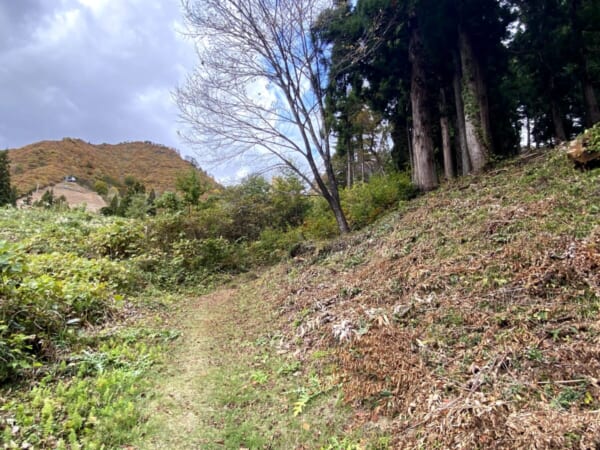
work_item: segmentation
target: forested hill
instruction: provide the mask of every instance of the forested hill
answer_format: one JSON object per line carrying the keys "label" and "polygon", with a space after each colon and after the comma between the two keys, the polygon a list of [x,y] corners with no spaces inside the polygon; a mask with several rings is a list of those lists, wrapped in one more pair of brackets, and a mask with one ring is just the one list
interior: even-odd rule
{"label": "forested hill", "polygon": [[[158,192],[174,191],[177,176],[195,166],[192,163],[183,159],[174,149],[150,142],[125,142],[114,145],[108,144],[94,145],[79,139],[65,138],[59,141],[43,141],[29,145],[19,149],[9,149],[9,157],[11,164],[11,180],[21,195],[36,188],[56,184],[71,175],[76,177],[79,183],[93,188],[96,182],[101,181],[109,186],[122,187],[126,177],[132,177],[140,181],[149,189],[153,189]],[[216,185],[215,181],[199,168],[203,179],[211,185]]]}

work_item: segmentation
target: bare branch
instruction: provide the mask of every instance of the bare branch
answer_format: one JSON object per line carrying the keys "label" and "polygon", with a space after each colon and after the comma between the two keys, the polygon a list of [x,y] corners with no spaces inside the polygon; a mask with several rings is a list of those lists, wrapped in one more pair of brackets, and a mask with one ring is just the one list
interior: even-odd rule
{"label": "bare branch", "polygon": [[304,181],[317,187],[332,209],[342,232],[349,230],[342,210],[331,164],[330,141],[333,137],[325,127],[323,98],[328,77],[325,66],[318,59],[325,53],[324,44],[316,40],[311,29],[316,20],[329,4],[326,0],[185,0],[183,4],[191,34],[196,41],[200,63],[197,69],[175,93],[182,120],[190,126],[190,132],[185,136],[188,141],[202,147],[203,157],[212,156],[213,160],[228,161],[242,157],[270,157],[299,175]]}

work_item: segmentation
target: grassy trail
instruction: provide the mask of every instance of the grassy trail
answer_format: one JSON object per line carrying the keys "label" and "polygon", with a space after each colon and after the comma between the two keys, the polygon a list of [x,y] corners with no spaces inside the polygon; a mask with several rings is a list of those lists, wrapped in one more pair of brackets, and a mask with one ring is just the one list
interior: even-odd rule
{"label": "grassy trail", "polygon": [[181,304],[171,319],[171,325],[182,331],[182,336],[172,344],[167,365],[156,377],[155,389],[146,412],[149,420],[148,434],[133,448],[148,449],[301,449],[326,448],[340,436],[346,434],[347,410],[341,403],[339,386],[321,371],[316,375],[312,361],[302,361],[282,348],[282,341],[276,333],[277,314],[269,303],[263,300],[252,282],[238,289],[223,289]]}
{"label": "grassy trail", "polygon": [[182,337],[172,346],[167,365],[157,382],[158,393],[148,409],[150,432],[145,441],[139,444],[140,448],[151,449],[209,448],[215,445],[223,449],[217,442],[208,442],[207,418],[211,416],[214,408],[210,401],[214,397],[213,384],[209,378],[209,371],[219,364],[218,358],[213,355],[213,342],[227,337],[220,335],[226,331],[222,324],[224,309],[236,292],[232,290],[220,290],[214,293],[200,297],[185,305],[175,314],[176,325],[182,332]]}

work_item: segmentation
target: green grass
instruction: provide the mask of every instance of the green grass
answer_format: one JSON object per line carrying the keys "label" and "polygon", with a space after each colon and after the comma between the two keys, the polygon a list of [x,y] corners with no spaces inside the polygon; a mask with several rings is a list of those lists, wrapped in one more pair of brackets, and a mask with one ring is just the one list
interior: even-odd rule
{"label": "green grass", "polygon": [[338,379],[332,367],[325,368],[328,359],[326,353],[314,359],[298,359],[284,350],[282,336],[273,333],[276,316],[269,303],[256,301],[256,293],[250,288],[244,288],[239,291],[222,291],[197,300],[191,310],[185,306],[172,318],[181,324],[184,341],[175,343],[170,360],[174,367],[154,379],[158,393],[151,408],[150,433],[137,443],[142,448],[201,448],[205,449],[236,448],[296,448],[303,445],[309,448],[356,448],[352,447],[329,447],[336,437],[344,435],[344,426],[348,418],[349,410],[343,403]]}
{"label": "green grass", "polygon": [[86,336],[87,349],[69,355],[68,359],[46,367],[46,371],[37,381],[31,380],[28,390],[25,385],[14,384],[0,391],[4,403],[0,407],[0,432],[6,448],[26,448],[28,444],[34,448],[87,449],[115,448],[126,445],[144,432],[145,427],[142,413],[149,384],[146,377],[156,363],[161,361],[163,346],[177,335],[172,332],[142,328],[128,328],[109,335]]}
{"label": "green grass", "polygon": [[[257,275],[212,274],[203,267],[189,269],[200,247],[188,239],[165,243],[135,220],[96,217],[80,211],[69,212],[0,210],[0,273],[1,277],[0,357],[12,357],[0,394],[0,438],[5,447],[64,448],[267,448],[380,449],[396,447],[399,437],[431,447],[448,445],[457,428],[430,437],[425,406],[433,391],[450,405],[468,395],[473,366],[485,372],[479,394],[503,400],[518,413],[525,407],[586,421],[599,405],[596,387],[586,375],[598,331],[592,325],[600,310],[600,302],[585,251],[596,252],[600,211],[597,204],[600,170],[577,173],[560,152],[554,151],[530,161],[507,161],[485,176],[462,178],[400,207],[363,231],[325,244],[305,257]],[[351,344],[333,343],[331,325],[351,318],[357,337]],[[553,436],[562,443],[583,440],[580,430],[564,424]],[[240,286],[206,293],[228,279]],[[572,261],[565,256],[573,242],[577,258]],[[443,431],[446,423],[440,415],[433,424]],[[324,307],[331,321],[318,325]]]}

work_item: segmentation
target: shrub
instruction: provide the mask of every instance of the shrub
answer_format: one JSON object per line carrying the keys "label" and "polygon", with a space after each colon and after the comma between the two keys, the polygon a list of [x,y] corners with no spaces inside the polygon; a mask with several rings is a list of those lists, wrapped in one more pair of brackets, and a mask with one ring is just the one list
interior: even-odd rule
{"label": "shrub", "polygon": [[356,229],[361,228],[373,222],[383,213],[390,208],[397,205],[400,200],[406,200],[415,196],[415,191],[408,176],[404,173],[396,173],[386,176],[373,176],[368,183],[358,183],[348,189],[342,190],[342,206],[347,214],[347,218],[352,228]]}
{"label": "shrub", "polygon": [[597,124],[592,127],[586,130],[583,136],[583,140],[584,144],[589,151],[596,152],[600,152],[600,124]]}
{"label": "shrub", "polygon": [[275,263],[290,255],[291,250],[296,245],[305,239],[299,229],[292,229],[284,231],[269,228],[262,231],[258,240],[250,245],[248,251],[252,263],[257,264],[268,264]]}
{"label": "shrub", "polygon": [[171,192],[167,191],[160,196],[156,199],[155,204],[156,208],[164,210],[171,213],[179,211],[183,208],[180,200],[176,193]]}
{"label": "shrub", "polygon": [[239,249],[233,244],[222,238],[210,238],[201,240],[192,240],[184,239],[178,242],[173,245],[173,263],[182,267],[191,272],[197,271],[203,269],[209,272],[228,271],[239,271],[243,265],[240,256]]}
{"label": "shrub", "polygon": [[118,263],[107,260],[88,260],[72,254],[27,255],[22,247],[4,242],[0,242],[0,322],[0,379],[4,379],[24,369],[31,368],[37,361],[53,357],[56,345],[67,345],[78,336],[71,331],[76,327],[89,323],[99,323],[111,315],[119,298],[118,292],[132,287],[135,278],[129,269]]}
{"label": "shrub", "polygon": [[131,257],[143,251],[144,245],[146,238],[143,223],[136,221],[117,220],[110,224],[99,228],[91,237],[91,248],[98,256],[107,256],[112,259],[123,259]]}
{"label": "shrub", "polygon": [[[404,173],[394,173],[386,176],[373,176],[368,183],[358,183],[349,188],[341,190],[340,194],[342,206],[350,226],[354,229],[358,229],[374,222],[378,217],[389,209],[397,205],[399,201],[411,199],[417,193],[411,183],[409,176]],[[311,209],[303,223],[303,230],[308,238],[325,239],[338,235],[338,228],[334,217],[324,199],[319,197],[313,200]]]}
{"label": "shrub", "polygon": [[339,232],[335,218],[326,201],[321,197],[315,197],[311,199],[311,207],[302,225],[302,230],[305,236],[311,239],[327,239],[336,236]]}
{"label": "shrub", "polygon": [[106,196],[109,192],[109,188],[108,184],[104,181],[100,180],[96,180],[93,187],[94,191],[98,193],[98,194],[102,196]]}
{"label": "shrub", "polygon": [[30,255],[28,259],[28,267],[31,272],[41,274],[46,274],[62,280],[80,283],[105,283],[113,290],[118,290],[124,292],[133,290],[137,285],[139,278],[129,265],[103,258],[90,259],[81,257],[71,253],[64,253],[54,252],[50,254]]}

